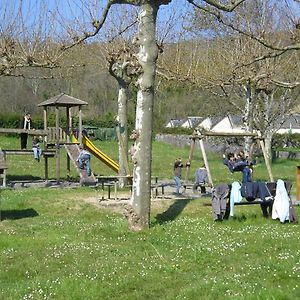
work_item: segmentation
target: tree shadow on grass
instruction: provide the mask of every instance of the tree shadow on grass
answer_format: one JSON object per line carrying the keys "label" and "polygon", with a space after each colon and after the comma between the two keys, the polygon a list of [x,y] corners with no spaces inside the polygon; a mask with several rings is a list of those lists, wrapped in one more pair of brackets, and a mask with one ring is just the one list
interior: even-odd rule
{"label": "tree shadow on grass", "polygon": [[193,200],[194,199],[185,199],[183,200],[176,200],[167,210],[160,214],[157,214],[155,217],[156,221],[151,224],[154,226],[158,224],[160,224],[160,225],[167,222],[175,220],[180,214],[182,212],[189,202]]}
{"label": "tree shadow on grass", "polygon": [[35,217],[39,215],[35,209],[29,208],[30,209],[16,210],[1,210],[0,213],[0,220],[7,220],[5,219],[15,220],[25,218]]}

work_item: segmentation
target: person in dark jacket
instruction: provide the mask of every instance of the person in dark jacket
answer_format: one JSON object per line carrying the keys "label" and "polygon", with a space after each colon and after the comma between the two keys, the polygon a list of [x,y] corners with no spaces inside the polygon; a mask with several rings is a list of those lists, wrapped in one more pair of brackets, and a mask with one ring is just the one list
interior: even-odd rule
{"label": "person in dark jacket", "polygon": [[[20,129],[23,129],[28,130],[33,129],[31,116],[30,113],[26,113],[22,120],[20,124]],[[28,133],[22,133],[20,134],[21,142],[21,148],[22,150],[26,150],[27,149],[27,145]]]}
{"label": "person in dark jacket", "polygon": [[239,171],[243,173],[243,177],[242,181],[243,183],[252,181],[252,166],[256,164],[256,162],[254,161],[248,161],[243,151],[240,151],[236,156],[232,153],[229,153],[227,156],[223,155],[224,160],[223,161],[224,165],[226,165],[232,174],[234,172],[239,172]]}

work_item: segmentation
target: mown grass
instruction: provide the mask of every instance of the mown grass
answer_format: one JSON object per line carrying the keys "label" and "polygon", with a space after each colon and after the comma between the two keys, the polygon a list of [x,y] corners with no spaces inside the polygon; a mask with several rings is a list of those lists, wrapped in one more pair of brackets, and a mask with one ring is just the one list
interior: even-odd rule
{"label": "mown grass", "polygon": [[[281,224],[276,221],[262,218],[259,206],[239,207],[235,209],[236,217],[221,223],[212,223],[210,198],[189,200],[153,202],[151,213],[151,229],[141,232],[130,232],[127,228],[127,223],[122,214],[91,204],[84,200],[98,197],[97,192],[88,188],[68,189],[32,189],[1,190],[0,256],[1,266],[0,278],[1,286],[0,299],[300,299],[299,281],[300,271],[299,224]],[[154,143],[153,156],[153,174],[172,179],[172,168],[174,157],[188,157],[189,148],[179,149],[159,143]],[[277,161],[273,166],[274,177],[294,180],[296,161]],[[233,178],[222,164],[219,156],[210,155],[212,173],[216,182],[229,182]],[[268,178],[262,163],[255,168],[255,178]],[[12,156],[9,160],[11,176],[17,175],[20,169]],[[100,143],[104,152],[116,154],[115,145],[108,143]],[[201,161],[200,150],[194,154],[194,161]],[[34,171],[38,172],[42,165],[35,162]],[[34,159],[29,157],[24,161],[25,165]]]}
{"label": "mown grass", "polygon": [[39,189],[7,190],[1,192],[2,212],[0,243],[1,275],[1,299],[206,299],[296,299],[300,297],[299,281],[300,271],[299,226],[279,223],[262,217],[258,207],[238,207],[235,218],[223,223],[213,223],[209,206],[204,205],[209,199],[201,199],[172,202],[154,203],[151,218],[151,228],[147,231],[136,233],[128,231],[126,221],[122,215],[86,203],[82,200],[92,195],[90,190],[81,188],[65,190],[52,189]]}

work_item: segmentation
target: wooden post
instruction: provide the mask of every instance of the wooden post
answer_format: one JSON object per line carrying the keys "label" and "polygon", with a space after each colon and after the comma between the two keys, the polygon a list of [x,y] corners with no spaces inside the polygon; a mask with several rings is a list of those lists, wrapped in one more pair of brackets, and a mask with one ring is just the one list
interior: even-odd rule
{"label": "wooden post", "polygon": [[45,180],[48,181],[48,157],[44,156],[44,160],[45,170]]}
{"label": "wooden post", "polygon": [[[186,174],[184,182],[186,185],[188,182],[188,178],[190,169],[190,165],[193,157],[193,155],[195,144],[195,138],[192,138],[191,146],[189,155],[188,159],[188,163],[186,167]],[[183,187],[186,189],[186,186]]]}
{"label": "wooden post", "polygon": [[[66,126],[67,142],[68,143],[70,143],[70,107],[66,107],[66,122],[67,122]],[[67,177],[69,178],[71,177],[70,164],[70,158],[67,152]]]}
{"label": "wooden post", "polygon": [[83,106],[79,105],[79,125],[78,140],[80,145],[82,145],[82,107]]}
{"label": "wooden post", "polygon": [[60,177],[60,153],[59,136],[60,136],[59,131],[59,107],[57,106],[55,107],[56,119],[56,137],[55,141],[56,151],[56,178],[59,183]]}
{"label": "wooden post", "polygon": [[[7,181],[6,176],[7,176],[6,172],[6,168],[4,168],[3,171],[3,187],[6,187],[6,179]],[[6,157],[6,153],[4,151],[3,154],[3,160],[6,167],[7,167]]]}
{"label": "wooden post", "polygon": [[[48,179],[48,159],[44,154],[44,175],[46,182]],[[44,130],[47,130],[47,108],[48,107],[44,106],[43,114]],[[48,150],[47,149],[47,146],[48,138],[46,135],[44,138],[44,151]]]}
{"label": "wooden post", "polygon": [[[48,107],[44,106],[43,114],[44,130],[47,130],[47,108]],[[46,148],[47,146],[47,137],[46,135],[44,139],[45,145]]]}
{"label": "wooden post", "polygon": [[296,198],[299,202],[300,198],[300,166],[297,166],[296,173]]}
{"label": "wooden post", "polygon": [[274,180],[271,168],[270,161],[268,157],[266,152],[264,143],[263,139],[259,139],[259,141],[264,157],[265,162],[269,176],[270,181],[273,182],[274,182]]}
{"label": "wooden post", "polygon": [[209,183],[211,186],[212,187],[213,187],[213,183],[211,173],[210,171],[208,162],[205,150],[204,145],[202,138],[199,138],[200,147],[202,154],[204,163],[207,170]]}

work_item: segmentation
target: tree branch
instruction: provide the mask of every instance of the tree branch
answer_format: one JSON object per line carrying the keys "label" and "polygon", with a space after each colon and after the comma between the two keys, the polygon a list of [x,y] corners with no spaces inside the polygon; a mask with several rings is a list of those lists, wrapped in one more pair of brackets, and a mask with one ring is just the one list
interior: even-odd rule
{"label": "tree branch", "polygon": [[[246,1],[247,0],[239,0],[231,1],[231,3],[226,5],[222,4],[215,0],[203,0],[203,1],[212,6],[220,10],[228,12],[231,12],[242,3]],[[189,3],[197,7],[198,8],[202,8],[204,7],[200,5],[195,3],[193,0],[187,0]]]}
{"label": "tree branch", "polygon": [[[213,16],[217,19],[217,21],[226,26],[237,32],[246,36],[256,41],[267,48],[268,48],[274,51],[279,51],[280,53],[279,54],[275,53],[270,53],[267,55],[259,58],[256,60],[261,60],[265,58],[274,57],[278,56],[282,54],[287,51],[298,50],[300,49],[300,43],[297,43],[293,44],[283,47],[276,46],[267,42],[266,40],[246,31],[239,28],[235,26],[231,23],[226,22],[223,17],[220,11],[215,11],[211,9],[206,6],[197,4],[192,0],[186,0],[197,8]],[[209,2],[214,2],[216,1],[203,0],[207,3],[218,9],[222,10],[222,9],[214,5]],[[239,5],[241,3],[245,1],[240,1],[241,2],[237,4]]]}
{"label": "tree branch", "polygon": [[300,85],[300,82],[295,82],[291,83],[278,81],[273,79],[271,79],[271,83],[272,82],[276,85],[282,87],[292,89]]}
{"label": "tree branch", "polygon": [[67,50],[81,43],[87,39],[91,37],[93,37],[97,35],[102,27],[107,17],[109,11],[112,5],[119,3],[127,2],[128,1],[116,0],[109,0],[109,1],[103,11],[101,18],[98,20],[94,20],[93,19],[92,24],[95,29],[93,32],[85,32],[82,37],[73,38],[76,40],[74,42],[68,45],[63,45],[61,48],[61,50]]}

